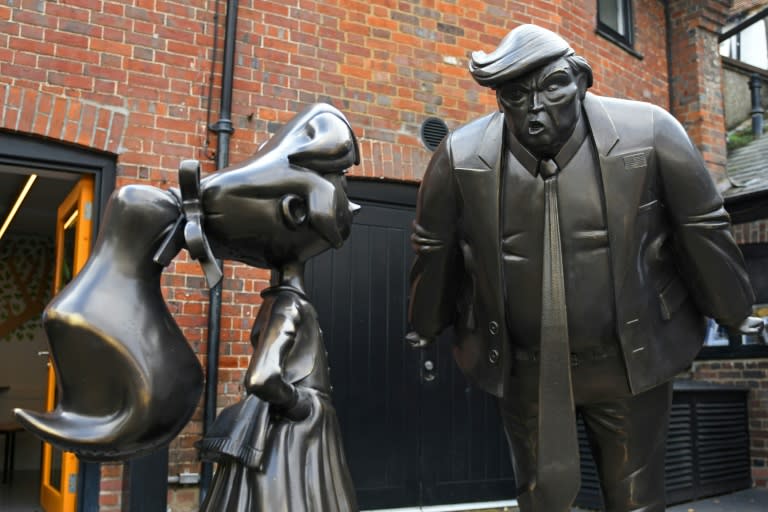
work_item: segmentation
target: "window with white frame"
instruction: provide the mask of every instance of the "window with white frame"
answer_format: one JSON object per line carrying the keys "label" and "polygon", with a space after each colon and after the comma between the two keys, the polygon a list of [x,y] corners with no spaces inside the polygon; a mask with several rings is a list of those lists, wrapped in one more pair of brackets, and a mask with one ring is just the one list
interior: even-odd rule
{"label": "window with white frame", "polygon": [[743,30],[720,43],[720,55],[738,60],[750,65],[764,69],[768,69],[768,20],[763,20],[747,27]]}

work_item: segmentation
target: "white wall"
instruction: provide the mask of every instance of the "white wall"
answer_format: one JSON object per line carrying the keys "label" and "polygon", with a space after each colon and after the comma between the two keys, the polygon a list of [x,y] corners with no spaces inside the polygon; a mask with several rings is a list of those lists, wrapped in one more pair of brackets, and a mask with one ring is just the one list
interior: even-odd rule
{"label": "white wall", "polygon": [[[30,341],[18,342],[0,341],[0,385],[10,385],[10,390],[0,393],[0,421],[11,421],[13,408],[18,407],[40,410],[44,409],[45,386],[47,377],[46,366],[46,359],[37,355],[38,351],[48,351],[47,342],[41,326],[36,336]],[[17,439],[15,455],[15,470],[33,469],[38,468],[40,463],[40,442],[29,433],[25,432],[17,435]],[[0,452],[4,451],[4,442],[0,447]]]}
{"label": "white wall", "polygon": [[[30,319],[18,328],[0,336],[0,386],[10,386],[9,390],[0,392],[0,423],[13,420],[12,409],[18,407],[43,411],[47,376],[47,358],[39,356],[37,352],[48,351],[47,339],[43,330],[39,311],[32,311]],[[18,285],[19,281],[30,290],[44,292],[43,302],[50,299],[52,259],[52,244],[50,240],[36,237],[7,237],[0,240],[0,306],[4,314],[0,316],[0,327],[8,317],[9,303],[15,314],[25,307],[25,297],[30,296],[21,292]],[[40,442],[28,432],[17,434],[15,465],[16,470],[35,469],[40,466]],[[0,452],[4,451],[4,442],[0,446]],[[45,268],[49,270],[48,276],[44,272]]]}

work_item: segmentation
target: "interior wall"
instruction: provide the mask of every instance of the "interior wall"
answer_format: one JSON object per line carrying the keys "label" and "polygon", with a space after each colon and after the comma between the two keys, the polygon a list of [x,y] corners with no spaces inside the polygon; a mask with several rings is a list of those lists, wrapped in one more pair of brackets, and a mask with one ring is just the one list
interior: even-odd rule
{"label": "interior wall", "polygon": [[[0,392],[0,422],[11,421],[13,408],[20,407],[38,410],[43,410],[46,383],[47,359],[37,353],[48,350],[47,340],[42,327],[41,315],[44,305],[50,300],[54,262],[53,241],[49,238],[27,235],[8,235],[0,241],[0,386],[10,386],[8,390]],[[36,469],[40,464],[40,442],[26,431],[17,435],[15,465],[15,470]],[[5,448],[0,444],[0,453]]]}

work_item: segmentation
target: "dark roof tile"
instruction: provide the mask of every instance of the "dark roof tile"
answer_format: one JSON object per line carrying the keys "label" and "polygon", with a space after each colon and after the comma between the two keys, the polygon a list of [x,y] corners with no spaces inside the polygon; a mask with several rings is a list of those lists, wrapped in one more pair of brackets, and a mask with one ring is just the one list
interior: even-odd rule
{"label": "dark roof tile", "polygon": [[727,170],[732,186],[723,193],[724,197],[733,197],[752,194],[764,190],[768,190],[768,134],[743,147],[732,151],[727,157]]}

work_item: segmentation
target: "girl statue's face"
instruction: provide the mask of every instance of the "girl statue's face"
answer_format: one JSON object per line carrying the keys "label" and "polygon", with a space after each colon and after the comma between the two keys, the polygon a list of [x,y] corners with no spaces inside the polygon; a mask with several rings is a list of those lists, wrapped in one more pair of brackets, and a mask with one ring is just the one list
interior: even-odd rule
{"label": "girl statue's face", "polygon": [[350,201],[347,195],[347,187],[345,175],[329,175],[325,178],[334,185],[335,191],[335,210],[336,228],[337,234],[333,239],[342,241],[336,247],[340,247],[344,240],[346,240],[350,234],[353,217],[361,207]]}
{"label": "girl statue's face", "polygon": [[360,207],[349,201],[346,191],[346,178],[341,174],[329,174],[324,176],[307,169],[298,169],[292,166],[275,173],[268,188],[261,182],[258,190],[252,189],[234,172],[223,174],[219,180],[208,180],[204,186],[205,231],[217,257],[236,260],[260,267],[274,267],[290,261],[304,261],[332,247],[339,248],[350,234],[353,216]]}
{"label": "girl statue's face", "polygon": [[251,265],[273,267],[290,261],[305,260],[331,247],[340,247],[349,235],[354,211],[359,208],[348,200],[343,171],[358,161],[359,152],[354,134],[341,113],[329,105],[317,104],[307,108],[287,124],[249,160],[221,171],[201,181],[206,232],[217,256],[242,261]]}

